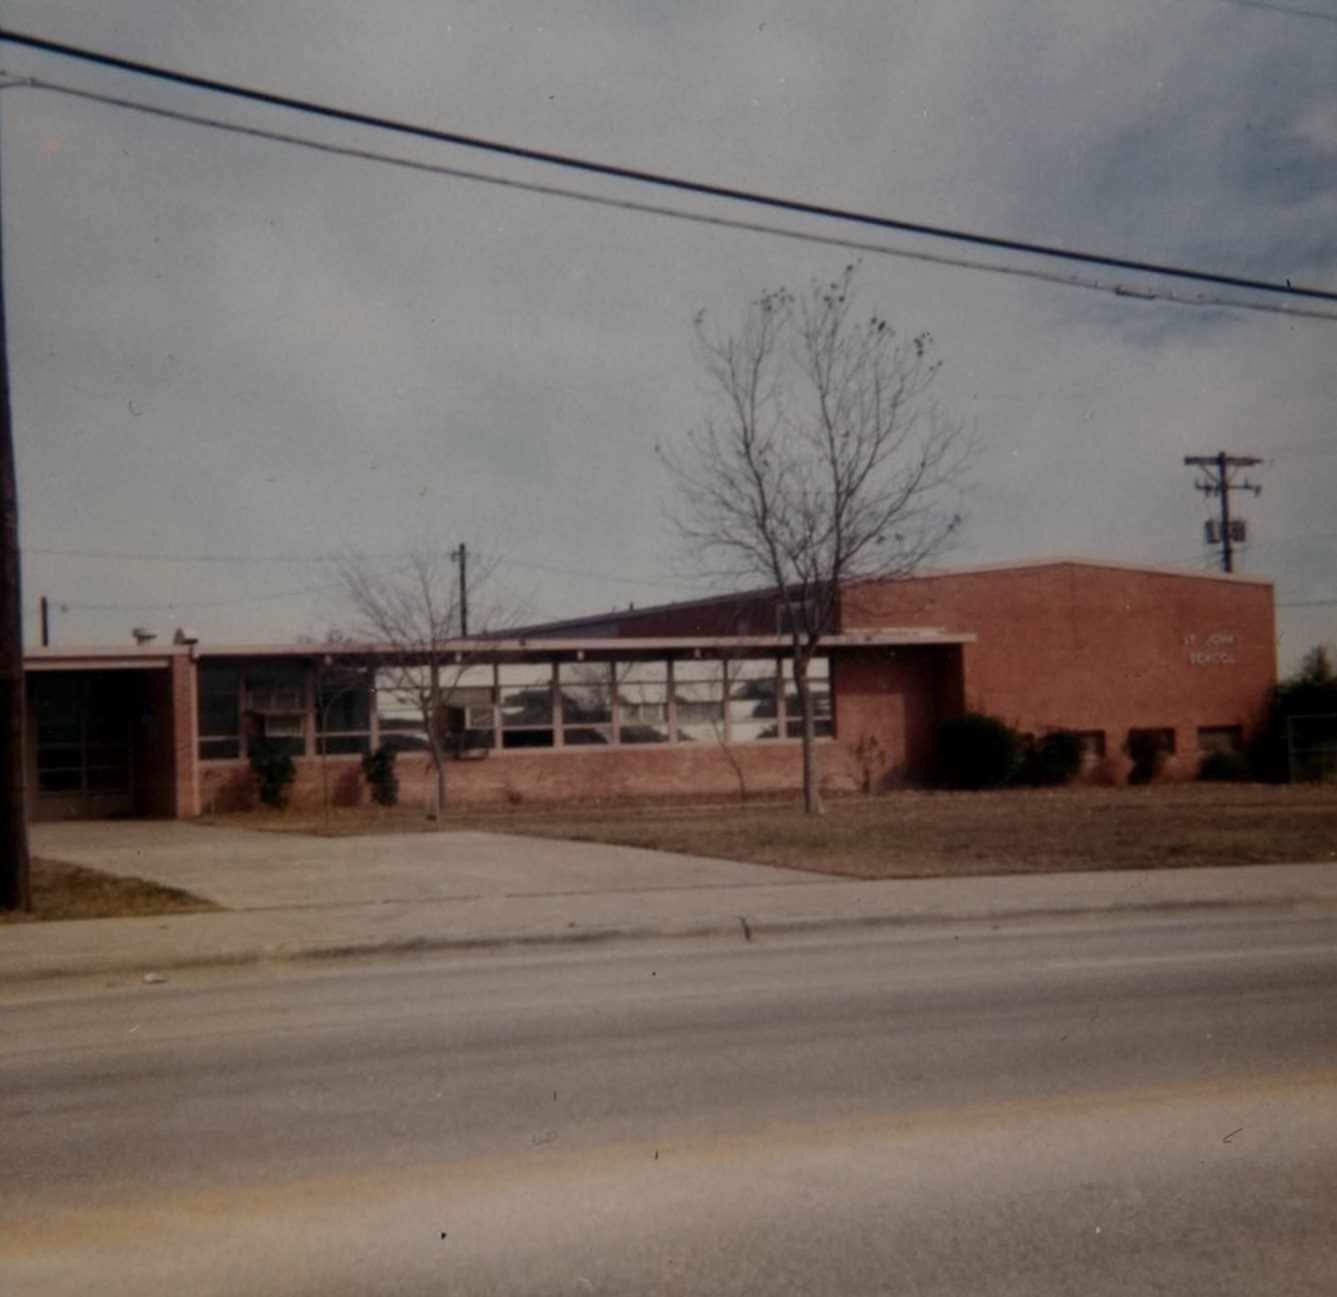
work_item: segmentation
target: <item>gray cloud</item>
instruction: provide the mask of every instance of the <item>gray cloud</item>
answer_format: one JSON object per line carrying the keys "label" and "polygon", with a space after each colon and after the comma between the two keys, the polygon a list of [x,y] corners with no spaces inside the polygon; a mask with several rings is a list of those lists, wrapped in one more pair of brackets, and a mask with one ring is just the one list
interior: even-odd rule
{"label": "gray cloud", "polygon": [[[843,253],[389,171],[22,91],[4,91],[5,237],[25,538],[29,546],[190,553],[394,552],[422,535],[509,553],[498,575],[545,615],[685,594],[660,517],[664,487],[652,449],[701,415],[688,328],[698,307],[730,317],[763,286],[837,272]],[[254,84],[512,140],[917,218],[1121,253],[1334,283],[1337,200],[1337,42],[1299,20],[1211,5],[747,4],[742,6],[464,5],[195,4],[123,0],[112,13],[71,0],[10,0],[10,24]],[[1336,393],[1330,326],[1134,302],[866,257],[864,293],[907,329],[932,329],[946,359],[941,393],[986,445],[960,558],[977,561],[1063,551],[1148,561],[1201,563],[1200,516],[1182,454],[1222,446],[1274,456],[1263,499],[1248,506],[1259,544],[1246,559],[1294,598],[1331,594],[1332,543],[1280,543],[1325,530],[1333,457],[1288,458],[1282,448],[1328,436]],[[319,564],[202,566],[60,559],[29,553],[26,592],[121,609],[67,615],[69,637],[122,638],[139,604],[183,602],[159,619],[192,620],[213,639],[279,638],[339,617],[327,593],[193,610],[185,601],[245,599],[328,580]],[[5,64],[291,129],[292,121],[6,51]],[[1323,611],[1286,620],[1287,642],[1335,633]],[[356,134],[356,141],[456,161],[456,155]],[[522,562],[623,576],[614,580],[541,571]],[[345,130],[300,123],[322,138],[350,138]]]}

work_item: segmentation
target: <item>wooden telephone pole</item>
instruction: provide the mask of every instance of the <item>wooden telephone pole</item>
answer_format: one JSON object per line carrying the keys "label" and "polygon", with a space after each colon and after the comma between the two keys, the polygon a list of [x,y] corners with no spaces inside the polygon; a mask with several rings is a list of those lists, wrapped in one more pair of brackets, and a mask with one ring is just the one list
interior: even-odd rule
{"label": "wooden telephone pole", "polygon": [[0,909],[20,910],[30,908],[30,867],[26,823],[24,691],[21,584],[20,579],[17,485],[11,410],[3,277],[3,235],[0,229]]}
{"label": "wooden telephone pole", "polygon": [[467,546],[463,542],[450,555],[458,563],[459,571],[459,611],[461,636],[467,638],[468,633]]}
{"label": "wooden telephone pole", "polygon": [[1207,497],[1215,495],[1220,498],[1219,542],[1210,540],[1212,526],[1208,524],[1209,543],[1219,543],[1221,547],[1221,562],[1223,571],[1231,574],[1234,570],[1234,546],[1237,540],[1244,540],[1243,523],[1231,517],[1230,500],[1231,492],[1244,491],[1259,495],[1262,488],[1248,481],[1240,482],[1233,481],[1233,469],[1258,466],[1264,461],[1255,457],[1231,455],[1222,450],[1215,455],[1184,457],[1185,465],[1200,469],[1204,477],[1194,485]]}

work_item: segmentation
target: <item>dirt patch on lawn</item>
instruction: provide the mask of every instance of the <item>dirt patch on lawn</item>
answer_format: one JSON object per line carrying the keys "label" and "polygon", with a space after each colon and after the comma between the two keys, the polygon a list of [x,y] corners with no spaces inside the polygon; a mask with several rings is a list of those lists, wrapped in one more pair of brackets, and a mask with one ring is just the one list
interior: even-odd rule
{"label": "dirt patch on lawn", "polygon": [[31,878],[33,906],[29,913],[0,912],[0,923],[154,915],[219,910],[219,906],[189,893],[136,878],[125,878],[62,862],[36,858],[32,862]]}

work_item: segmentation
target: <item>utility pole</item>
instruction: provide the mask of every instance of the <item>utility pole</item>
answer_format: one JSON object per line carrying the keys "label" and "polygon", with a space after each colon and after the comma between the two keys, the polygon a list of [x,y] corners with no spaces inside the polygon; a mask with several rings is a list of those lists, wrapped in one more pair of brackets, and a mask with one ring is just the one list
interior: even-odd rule
{"label": "utility pole", "polygon": [[24,690],[21,584],[20,574],[17,485],[11,410],[3,277],[3,237],[0,231],[0,910],[25,910],[31,907],[30,870],[26,820]]}
{"label": "utility pole", "polygon": [[40,601],[41,647],[49,647],[50,642],[49,625],[49,601],[47,596],[42,595]]}
{"label": "utility pole", "polygon": [[1243,541],[1247,534],[1243,520],[1231,519],[1230,494],[1236,491],[1252,492],[1255,496],[1261,494],[1261,487],[1249,481],[1237,482],[1232,479],[1234,470],[1260,465],[1263,461],[1257,457],[1231,455],[1222,450],[1213,456],[1185,456],[1184,464],[1201,470],[1204,476],[1194,486],[1207,497],[1218,496],[1220,500],[1219,541],[1213,534],[1216,529],[1211,520],[1205,525],[1208,544],[1220,544],[1222,568],[1227,573],[1234,572],[1234,546],[1237,541]]}
{"label": "utility pole", "polygon": [[467,546],[462,542],[450,556],[458,563],[459,571],[460,617],[461,636],[467,638],[468,634],[468,597],[467,574]]}

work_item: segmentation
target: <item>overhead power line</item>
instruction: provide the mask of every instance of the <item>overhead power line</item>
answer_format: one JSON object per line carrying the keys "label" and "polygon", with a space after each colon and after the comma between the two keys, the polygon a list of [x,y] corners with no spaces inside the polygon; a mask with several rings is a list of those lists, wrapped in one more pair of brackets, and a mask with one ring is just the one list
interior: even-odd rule
{"label": "overhead power line", "polygon": [[[343,581],[333,581],[279,591],[272,591],[259,594],[220,599],[185,599],[145,604],[85,603],[73,600],[62,600],[62,606],[70,610],[110,612],[138,612],[171,611],[179,609],[203,609],[279,600],[344,588]],[[381,578],[393,576],[409,570],[412,565],[401,565],[377,574]]]}
{"label": "overhead power line", "polygon": [[452,166],[421,161],[352,146],[334,144],[284,132],[258,128],[70,86],[40,78],[12,78],[3,86],[34,88],[183,123],[340,156],[379,163],[408,170],[620,210],[930,264],[1037,281],[1124,297],[1186,306],[1234,309],[1335,322],[1337,313],[1263,300],[1201,294],[1189,298],[1167,290],[1090,279],[1080,274],[982,261],[974,258],[913,250],[865,240],[791,229],[782,226],[696,212],[630,199],[620,199],[538,182],[528,182]]}
{"label": "overhead power line", "polygon": [[1337,539],[1337,531],[1326,533],[1313,533],[1304,535],[1276,537],[1261,541],[1254,541],[1248,542],[1255,548],[1267,548],[1276,546],[1309,544]]}
{"label": "overhead power line", "polygon": [[[53,548],[25,546],[24,553],[55,557],[70,557],[133,561],[148,561],[182,563],[264,563],[337,562],[342,561],[349,556],[334,554],[239,555],[227,554],[200,554],[186,555],[125,551]],[[364,554],[357,557],[380,560],[404,557],[404,554]]]}
{"label": "overhead power line", "polygon": [[1322,21],[1330,23],[1337,23],[1337,13],[1272,3],[1267,0],[1215,0],[1218,3],[1297,18]]}
{"label": "overhead power line", "polygon": [[[125,562],[154,562],[196,564],[265,564],[340,563],[348,561],[351,556],[344,554],[287,554],[265,555],[211,554],[176,555],[138,551],[82,549],[24,546],[24,554],[48,557],[92,559]],[[695,582],[682,578],[642,575],[637,573],[590,570],[571,566],[518,558],[499,552],[486,552],[477,556],[502,565],[556,575],[647,585],[696,586]],[[377,561],[397,560],[408,556],[402,552],[392,553],[358,554],[356,558]],[[260,599],[280,598],[290,593],[305,593],[313,589],[335,588],[339,582],[294,592],[280,592],[252,597]],[[139,609],[117,608],[125,611],[184,606],[180,603],[145,606]],[[74,604],[70,607],[88,608],[92,605]]]}
{"label": "overhead power line", "polygon": [[608,178],[803,215],[848,222],[911,235],[931,237],[974,246],[1092,266],[1275,294],[1283,297],[1337,303],[1337,291],[1075,249],[886,216],[712,183],[435,128],[210,78],[18,32],[0,29],[0,42],[164,82],[348,124]]}
{"label": "overhead power line", "polygon": [[636,584],[688,587],[696,587],[698,583],[684,578],[656,577],[645,577],[632,573],[623,572],[593,571],[562,565],[513,558],[503,553],[484,555],[500,564],[552,574]]}

